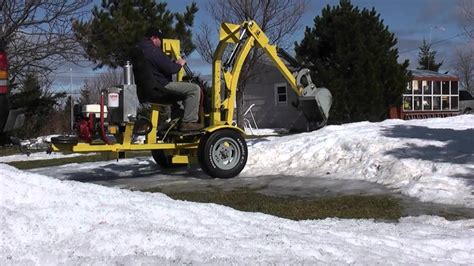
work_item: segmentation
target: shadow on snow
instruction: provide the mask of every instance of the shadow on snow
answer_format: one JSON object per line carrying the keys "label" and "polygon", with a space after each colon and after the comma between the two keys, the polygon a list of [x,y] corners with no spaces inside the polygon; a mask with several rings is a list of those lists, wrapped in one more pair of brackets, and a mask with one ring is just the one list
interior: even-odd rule
{"label": "shadow on snow", "polygon": [[474,129],[469,129],[461,130],[430,128],[419,126],[398,125],[385,129],[382,132],[384,136],[394,138],[394,142],[398,139],[411,139],[442,142],[440,146],[431,144],[425,145],[417,143],[410,143],[406,146],[385,152],[400,159],[411,158],[440,163],[449,163],[465,165],[469,172],[466,174],[457,174],[456,177],[464,178],[468,180],[470,185],[474,185]]}

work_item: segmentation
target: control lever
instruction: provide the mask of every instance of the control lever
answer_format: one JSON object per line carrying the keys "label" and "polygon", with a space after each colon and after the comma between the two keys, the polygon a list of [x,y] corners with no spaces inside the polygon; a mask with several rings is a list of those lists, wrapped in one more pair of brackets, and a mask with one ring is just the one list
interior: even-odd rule
{"label": "control lever", "polygon": [[[191,79],[194,78],[194,74],[190,68],[189,67],[187,63],[187,61],[183,66],[184,69],[188,77],[189,76]],[[181,55],[181,58],[186,59],[186,56],[183,52]]]}

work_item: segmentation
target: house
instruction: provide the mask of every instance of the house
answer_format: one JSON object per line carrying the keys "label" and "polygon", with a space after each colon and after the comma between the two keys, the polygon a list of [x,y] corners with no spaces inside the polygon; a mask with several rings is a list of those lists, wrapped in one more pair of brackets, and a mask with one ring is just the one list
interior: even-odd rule
{"label": "house", "polygon": [[[256,123],[259,128],[284,128],[297,131],[304,131],[308,129],[307,122],[302,112],[298,111],[293,105],[297,100],[297,95],[291,88],[277,68],[270,62],[259,62],[255,68],[253,75],[247,82],[244,94],[244,109],[253,105],[252,110]],[[413,78],[409,81],[405,90],[399,107],[391,108],[389,118],[396,118],[408,120],[435,117],[445,117],[459,114],[459,78],[453,75],[438,73],[433,71],[419,70],[411,70]]]}
{"label": "house", "polygon": [[445,117],[459,114],[459,87],[458,89],[459,78],[453,75],[447,74],[442,74],[437,72],[425,70],[411,70],[413,78],[408,83],[406,89],[403,94],[401,106],[390,111],[390,118],[399,118],[404,120],[437,117]]}
{"label": "house", "polygon": [[[252,75],[247,82],[244,93],[244,108],[246,109],[253,105],[252,110],[256,123],[259,128],[285,128],[294,131],[307,131],[307,122],[302,112],[292,105],[298,100],[296,94],[276,67],[270,62],[265,61],[259,63],[254,69]],[[251,119],[248,112],[246,119]]]}

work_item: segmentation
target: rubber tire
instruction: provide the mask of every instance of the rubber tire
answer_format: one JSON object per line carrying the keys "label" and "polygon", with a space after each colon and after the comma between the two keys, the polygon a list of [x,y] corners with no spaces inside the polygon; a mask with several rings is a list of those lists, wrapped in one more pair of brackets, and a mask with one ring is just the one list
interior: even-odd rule
{"label": "rubber tire", "polygon": [[175,168],[184,166],[186,164],[173,164],[172,161],[172,157],[166,154],[164,150],[151,150],[152,156],[155,161],[157,164],[158,165],[163,168]]}
{"label": "rubber tire", "polygon": [[77,137],[67,136],[59,136],[57,137],[52,137],[51,139],[51,143],[56,144],[61,144],[74,145],[78,144],[78,139]]}
{"label": "rubber tire", "polygon": [[0,94],[0,133],[3,132],[5,124],[7,120],[9,113],[9,108],[8,99],[6,94]]}
{"label": "rubber tire", "polygon": [[[207,174],[212,177],[217,178],[231,178],[236,176],[242,171],[246,164],[248,155],[247,144],[241,133],[235,130],[229,129],[223,129],[204,135],[201,139],[199,143],[198,150],[198,159],[200,163],[202,170]],[[233,140],[237,143],[237,149],[239,149],[240,155],[237,163],[233,168],[229,169],[224,169],[220,168],[213,162],[211,153],[215,144],[223,138],[229,138]]]}

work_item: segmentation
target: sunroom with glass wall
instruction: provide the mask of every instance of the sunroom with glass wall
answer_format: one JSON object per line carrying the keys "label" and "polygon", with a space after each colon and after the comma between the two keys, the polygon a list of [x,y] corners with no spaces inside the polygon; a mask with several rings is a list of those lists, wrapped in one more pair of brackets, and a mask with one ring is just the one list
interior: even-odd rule
{"label": "sunroom with glass wall", "polygon": [[436,72],[423,70],[412,70],[413,79],[408,82],[406,89],[403,94],[402,114],[404,119],[434,117],[441,117],[453,115],[459,111],[459,96],[458,83],[459,79],[455,76],[446,74],[441,74]]}

